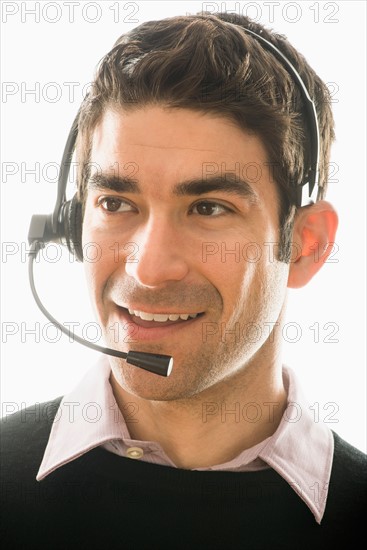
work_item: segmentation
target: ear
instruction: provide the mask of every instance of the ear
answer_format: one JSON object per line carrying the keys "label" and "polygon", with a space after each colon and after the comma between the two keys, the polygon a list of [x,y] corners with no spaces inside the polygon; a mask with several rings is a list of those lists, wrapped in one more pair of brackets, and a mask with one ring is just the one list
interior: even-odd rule
{"label": "ear", "polygon": [[288,288],[298,288],[307,284],[323,265],[330,254],[335,240],[335,236],[338,225],[338,217],[336,211],[330,203],[322,200],[312,205],[300,208],[296,215],[293,233],[293,257],[291,260],[288,281]]}

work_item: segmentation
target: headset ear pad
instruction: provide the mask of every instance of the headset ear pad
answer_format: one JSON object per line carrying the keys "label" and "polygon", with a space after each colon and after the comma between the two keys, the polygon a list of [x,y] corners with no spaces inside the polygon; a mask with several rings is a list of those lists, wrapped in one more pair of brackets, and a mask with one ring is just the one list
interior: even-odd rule
{"label": "headset ear pad", "polygon": [[82,203],[78,199],[76,193],[69,202],[66,214],[66,225],[65,229],[67,244],[69,251],[75,255],[77,260],[81,262],[83,261],[82,238],[82,220],[83,222]]}

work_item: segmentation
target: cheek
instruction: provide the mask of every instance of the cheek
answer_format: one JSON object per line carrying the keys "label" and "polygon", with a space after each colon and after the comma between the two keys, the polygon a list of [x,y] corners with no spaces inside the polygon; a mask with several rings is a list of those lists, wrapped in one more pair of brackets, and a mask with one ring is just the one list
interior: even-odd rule
{"label": "cheek", "polygon": [[98,314],[98,306],[100,302],[100,298],[103,285],[103,277],[99,268],[98,270],[98,263],[94,262],[89,262],[85,260],[83,262],[86,282],[90,299],[95,310]]}
{"label": "cheek", "polygon": [[218,291],[222,299],[223,309],[222,314],[225,320],[229,321],[230,318],[238,317],[243,311],[245,302],[247,310],[248,302],[256,289],[257,279],[258,281],[257,273],[259,266],[256,262],[247,260],[254,257],[253,247],[250,247],[250,242],[246,244],[239,239],[227,240],[216,243],[210,243],[204,248],[202,264],[202,274]]}
{"label": "cheek", "polygon": [[232,321],[255,318],[259,320],[276,319],[281,309],[285,297],[288,275],[288,266],[276,260],[274,240],[269,239],[262,242],[260,247],[260,242],[237,243],[236,247],[232,245],[232,253],[228,254],[229,248],[227,246],[227,256],[223,255],[217,259],[216,263],[212,262],[210,274],[211,280],[218,288],[222,297],[224,305],[223,315]]}
{"label": "cheek", "polygon": [[99,231],[94,227],[87,207],[86,209],[83,224],[82,240],[83,252],[83,261],[84,271],[88,288],[94,307],[97,308],[102,296],[103,289],[110,272],[114,268],[111,265],[111,251],[108,250],[111,243],[107,243],[105,236],[102,238]]}

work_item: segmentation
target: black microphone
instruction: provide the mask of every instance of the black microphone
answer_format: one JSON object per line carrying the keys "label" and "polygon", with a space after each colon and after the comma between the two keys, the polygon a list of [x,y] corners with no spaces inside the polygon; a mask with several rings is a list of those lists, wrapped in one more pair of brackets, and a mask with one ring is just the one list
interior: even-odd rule
{"label": "black microphone", "polygon": [[[59,323],[47,310],[42,303],[39,297],[35,287],[33,272],[33,267],[34,261],[40,249],[44,247],[45,243],[41,240],[30,240],[31,247],[29,253],[29,280],[33,296],[39,308],[46,317],[63,333],[70,337],[71,336],[79,343],[87,347],[105,354],[125,359],[127,363],[161,376],[169,376],[172,370],[173,364],[173,357],[161,354],[154,354],[136,351],[123,352],[110,348],[104,348],[80,337]],[[50,221],[50,217],[42,216],[33,216],[31,226],[33,222],[40,225],[45,229],[45,233],[50,233],[47,240],[51,240],[51,235],[52,231]]]}

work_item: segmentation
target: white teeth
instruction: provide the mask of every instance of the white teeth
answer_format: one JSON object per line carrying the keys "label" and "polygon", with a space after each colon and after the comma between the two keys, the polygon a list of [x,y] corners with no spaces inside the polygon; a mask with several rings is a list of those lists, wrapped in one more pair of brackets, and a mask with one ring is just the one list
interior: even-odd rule
{"label": "white teeth", "polygon": [[169,319],[169,315],[165,314],[156,314],[152,315],[154,321],[159,322],[165,322]]}
{"label": "white teeth", "polygon": [[148,321],[152,321],[154,317],[154,315],[150,313],[142,312],[135,312],[135,315],[139,316],[142,319]]}
{"label": "white teeth", "polygon": [[144,320],[148,321],[165,322],[169,320],[172,321],[176,321],[179,319],[186,320],[189,318],[194,318],[199,314],[154,314],[146,312],[129,309],[128,310],[131,315],[139,317]]}
{"label": "white teeth", "polygon": [[169,316],[169,320],[173,321],[177,321],[180,317],[180,315],[178,314],[170,314]]}

